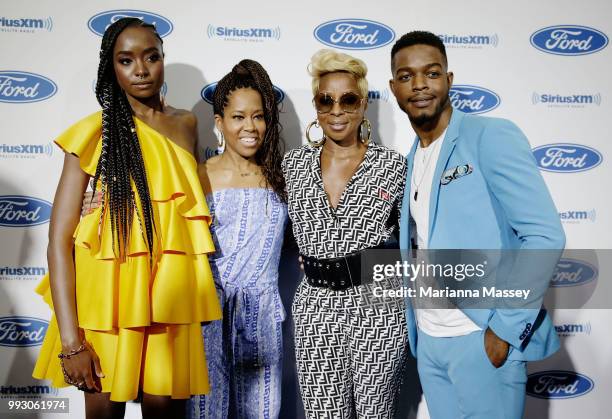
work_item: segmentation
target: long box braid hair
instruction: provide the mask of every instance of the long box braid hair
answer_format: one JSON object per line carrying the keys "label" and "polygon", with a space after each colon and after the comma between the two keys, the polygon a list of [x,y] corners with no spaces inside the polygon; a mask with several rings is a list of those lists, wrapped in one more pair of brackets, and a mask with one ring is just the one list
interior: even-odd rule
{"label": "long box braid hair", "polygon": [[[161,40],[154,26],[135,18],[128,17],[116,21],[107,28],[102,39],[96,87],[96,97],[102,109],[102,146],[101,153],[93,181],[94,186],[100,180],[102,188],[102,199],[100,221],[101,227],[107,209],[110,213],[114,252],[123,260],[125,258],[134,214],[135,211],[152,261],[154,231],[155,227],[152,204],[140,144],[136,131],[131,107],[125,93],[118,84],[113,65],[113,52],[116,41],[122,31],[131,26],[149,27],[157,36]],[[137,209],[134,192],[131,184],[133,180],[140,201],[142,214]]]}

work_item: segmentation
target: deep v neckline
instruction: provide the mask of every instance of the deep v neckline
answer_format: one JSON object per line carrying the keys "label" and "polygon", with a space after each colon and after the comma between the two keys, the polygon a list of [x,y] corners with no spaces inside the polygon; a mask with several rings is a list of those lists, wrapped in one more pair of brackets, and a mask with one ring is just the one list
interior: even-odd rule
{"label": "deep v neckline", "polygon": [[367,147],[362,159],[345,185],[336,206],[334,207],[331,202],[330,197],[325,188],[325,185],[323,180],[321,160],[323,149],[322,147],[318,149],[315,155],[315,173],[326,200],[329,209],[333,217],[335,217],[345,198],[347,191],[358,176],[369,167],[369,161],[371,150],[370,143],[368,143]]}

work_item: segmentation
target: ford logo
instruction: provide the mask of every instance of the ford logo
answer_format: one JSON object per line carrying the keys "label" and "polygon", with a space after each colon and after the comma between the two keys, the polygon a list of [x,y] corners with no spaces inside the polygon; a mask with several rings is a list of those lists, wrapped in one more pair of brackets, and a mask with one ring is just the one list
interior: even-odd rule
{"label": "ford logo", "polygon": [[28,227],[43,224],[49,221],[51,213],[51,203],[41,199],[25,196],[11,195],[9,196],[0,196],[0,226],[11,227]]}
{"label": "ford logo", "polygon": [[0,346],[21,347],[36,346],[41,344],[45,335],[48,326],[48,322],[44,320],[30,317],[15,316],[13,317],[0,317]]}
{"label": "ford logo", "polygon": [[568,287],[582,285],[592,281],[598,277],[598,269],[594,266],[586,262],[568,258],[561,258],[558,263],[551,279],[551,287]]}
{"label": "ford logo", "polygon": [[592,28],[574,25],[560,25],[543,28],[533,33],[530,39],[531,44],[537,49],[547,53],[559,55],[569,55],[569,56],[590,54],[601,50],[607,46],[608,42],[608,37],[600,31]]}
{"label": "ford logo", "polygon": [[0,71],[0,102],[17,103],[28,103],[41,101],[52,97],[57,91],[57,85],[51,80],[43,76],[32,73],[17,71]]}
{"label": "ford logo", "polygon": [[[213,97],[215,89],[218,83],[216,82],[206,85],[201,91],[201,97],[208,103],[212,105],[213,103]],[[273,89],[275,93],[277,103],[281,103],[285,97],[285,93],[279,88],[273,85]]]}
{"label": "ford logo", "polygon": [[145,22],[154,25],[158,33],[162,38],[170,34],[173,29],[173,24],[166,18],[160,15],[148,12],[137,10],[113,10],[99,13],[90,18],[87,24],[90,30],[101,37],[107,28],[113,23],[122,18],[129,17],[134,17],[140,19]]}
{"label": "ford logo", "polygon": [[480,87],[468,85],[455,85],[450,88],[449,95],[452,106],[459,110],[467,113],[478,114],[488,112],[498,107],[501,102],[500,97],[495,93],[488,89]]}
{"label": "ford logo", "polygon": [[533,149],[533,153],[540,169],[545,171],[554,172],[564,172],[568,173],[585,171],[593,168],[601,164],[603,157],[600,152],[590,147],[568,143],[559,143],[557,144],[550,144],[537,147]]}
{"label": "ford logo", "polygon": [[586,376],[578,373],[569,371],[554,370],[552,371],[542,371],[528,375],[527,386],[527,394],[533,397],[544,399],[564,399],[578,397],[586,394],[594,388],[594,384],[593,380]]}
{"label": "ford logo", "polygon": [[369,49],[379,48],[392,42],[395,38],[395,32],[388,26],[378,22],[362,19],[340,19],[323,23],[317,26],[314,31],[314,37],[322,43],[335,48],[354,50]]}

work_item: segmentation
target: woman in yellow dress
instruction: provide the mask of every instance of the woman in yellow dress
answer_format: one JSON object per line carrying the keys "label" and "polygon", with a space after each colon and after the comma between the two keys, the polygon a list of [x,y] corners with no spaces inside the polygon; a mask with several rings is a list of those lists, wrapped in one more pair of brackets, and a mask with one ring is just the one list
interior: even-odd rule
{"label": "woman in yellow dress", "polygon": [[[134,18],[124,18],[110,25],[102,38],[96,95],[103,110],[78,121],[55,141],[66,153],[51,217],[48,252],[49,274],[37,289],[54,312],[33,374],[35,378],[49,379],[55,387],[74,385],[85,392],[86,418],[124,417],[125,401],[133,400],[142,392],[142,417],[182,418],[186,415],[185,401],[192,395],[207,393],[209,388],[200,323],[220,319],[221,313],[207,257],[214,249],[209,229],[210,214],[199,182],[194,152],[197,133],[195,116],[189,112],[164,106],[159,94],[163,81],[163,58],[162,41],[154,27]],[[103,195],[102,205],[79,222],[82,197],[90,178]]]}

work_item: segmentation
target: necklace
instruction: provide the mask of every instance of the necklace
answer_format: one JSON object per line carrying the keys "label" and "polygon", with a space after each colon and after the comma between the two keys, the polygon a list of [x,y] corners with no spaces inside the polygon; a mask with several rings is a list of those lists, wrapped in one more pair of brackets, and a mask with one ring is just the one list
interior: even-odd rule
{"label": "necklace", "polygon": [[241,177],[244,177],[257,175],[261,173],[260,171],[255,171],[251,172],[241,172],[239,173]]}
{"label": "necklace", "polygon": [[425,150],[429,148],[431,150],[427,158],[423,157],[423,164],[425,164],[420,180],[416,183],[414,173],[414,167],[413,170],[413,176],[411,176],[411,182],[414,187],[415,191],[413,195],[413,198],[416,202],[418,198],[418,192],[419,188],[423,181],[425,177],[430,163],[434,154],[435,154],[436,148],[441,141],[437,140],[433,144],[426,148],[421,148],[421,151],[425,154]]}

